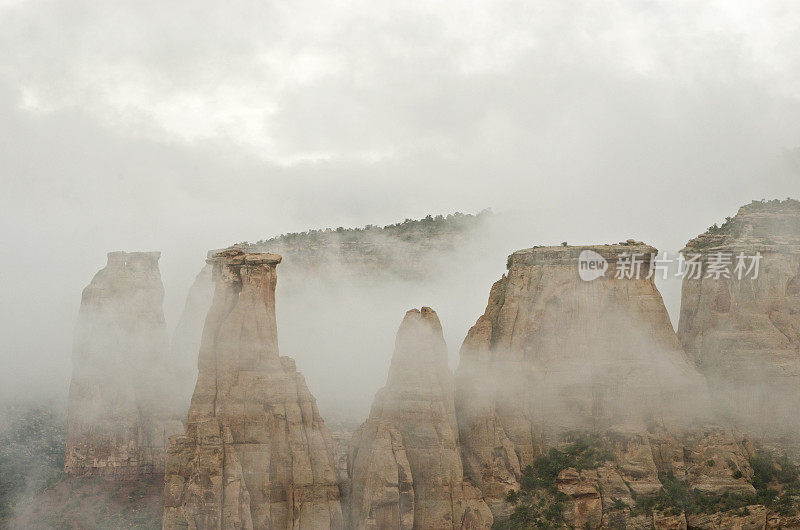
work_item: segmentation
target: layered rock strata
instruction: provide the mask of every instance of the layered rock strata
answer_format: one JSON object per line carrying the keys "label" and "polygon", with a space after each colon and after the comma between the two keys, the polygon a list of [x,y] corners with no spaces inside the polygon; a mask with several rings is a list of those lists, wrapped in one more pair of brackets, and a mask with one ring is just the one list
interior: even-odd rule
{"label": "layered rock strata", "polygon": [[[540,247],[516,252],[509,257],[507,274],[492,287],[486,312],[470,330],[462,346],[460,363],[456,376],[456,408],[466,473],[478,484],[495,511],[502,510],[506,492],[519,489],[521,473],[545,448],[556,446],[571,432],[595,432],[613,448],[616,464],[603,471],[598,470],[598,481],[607,481],[606,492],[618,488],[615,496],[631,498],[637,494],[654,494],[661,486],[658,474],[688,467],[685,435],[691,424],[705,420],[708,395],[702,376],[690,365],[672,328],[661,297],[650,274],[655,248],[631,240],[624,244],[589,247]],[[753,491],[744,480],[732,478],[732,470],[724,467],[713,481],[715,491]],[[588,259],[595,260],[598,273],[591,281],[582,281],[579,266]],[[731,435],[722,432],[723,443],[712,444],[703,454],[725,451]],[[696,486],[709,477],[706,469],[690,478]],[[747,455],[734,442],[736,459],[746,466]]]}
{"label": "layered rock strata", "polygon": [[282,258],[271,254],[247,254],[240,250],[231,249],[219,252],[209,259],[215,283],[213,302],[205,322],[198,364],[198,379],[191,402],[185,435],[171,437],[166,469],[164,528],[218,529],[223,528],[342,528],[342,520],[331,436],[318,412],[315,400],[291,358],[279,356],[275,312],[276,266]]}
{"label": "layered rock strata", "polygon": [[453,378],[447,364],[447,351],[438,317],[429,307],[409,311],[400,326],[386,386],[377,393],[368,419],[353,436],[347,469],[351,478],[350,511],[350,526],[355,529],[411,528],[420,529],[487,528],[491,526],[492,516],[479,491],[464,478],[461,460],[457,424],[455,416]]}
{"label": "layered rock strata", "polygon": [[698,261],[701,265],[699,273],[688,269],[683,281],[680,320],[678,334],[687,352],[708,379],[721,404],[727,411],[757,430],[797,432],[800,427],[795,419],[800,400],[797,390],[800,383],[800,201],[755,202],[742,208],[721,227],[713,227],[688,243],[683,253],[686,258]]}
{"label": "layered rock strata", "polygon": [[163,309],[164,291],[158,266],[159,252],[113,252],[108,254],[107,266],[98,272],[83,292],[73,352],[73,370],[69,394],[65,471],[75,476],[98,476],[115,480],[134,480],[146,475],[163,474],[165,452],[168,436],[181,431],[183,426],[170,403],[168,375],[164,369],[167,364],[168,344]]}

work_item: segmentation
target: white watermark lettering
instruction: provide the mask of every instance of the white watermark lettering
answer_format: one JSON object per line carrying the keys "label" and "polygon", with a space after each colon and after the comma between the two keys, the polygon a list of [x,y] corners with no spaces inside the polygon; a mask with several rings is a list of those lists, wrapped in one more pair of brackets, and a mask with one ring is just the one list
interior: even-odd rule
{"label": "white watermark lettering", "polygon": [[[760,252],[748,256],[743,252],[737,253],[718,251],[705,255],[698,253],[683,254],[679,253],[674,260],[665,253],[660,254],[626,253],[619,254],[615,263],[614,279],[652,279],[658,275],[665,280],[669,278],[672,264],[676,264],[677,270],[673,277],[692,280],[709,279],[717,281],[725,279],[741,280],[746,279],[756,280],[759,276],[762,256]],[[578,261],[579,275],[582,280],[589,282],[605,276],[609,268],[608,260],[596,251],[586,249],[580,253]],[[649,257],[649,261],[644,258]]]}

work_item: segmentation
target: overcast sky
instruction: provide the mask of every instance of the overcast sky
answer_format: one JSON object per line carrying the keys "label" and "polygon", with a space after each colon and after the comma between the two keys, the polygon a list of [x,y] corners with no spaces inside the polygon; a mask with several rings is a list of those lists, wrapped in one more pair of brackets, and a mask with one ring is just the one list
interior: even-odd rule
{"label": "overcast sky", "polygon": [[[752,199],[800,196],[800,13],[795,2],[440,1],[403,3],[381,1],[94,1],[0,0],[0,215],[2,232],[0,388],[29,393],[64,384],[80,292],[112,250],[161,250],[170,325],[174,324],[189,284],[208,249],[306,228],[381,224],[438,213],[493,209],[522,211],[529,244],[609,242],[634,237],[671,251]],[[672,308],[680,290],[674,285],[664,289]]]}

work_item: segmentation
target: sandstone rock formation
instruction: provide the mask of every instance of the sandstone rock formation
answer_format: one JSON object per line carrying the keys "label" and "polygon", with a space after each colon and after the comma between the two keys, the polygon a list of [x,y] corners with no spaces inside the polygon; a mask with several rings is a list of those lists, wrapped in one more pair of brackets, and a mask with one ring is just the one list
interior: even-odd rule
{"label": "sandstone rock formation", "polygon": [[[700,274],[688,274],[684,277],[678,334],[687,352],[708,379],[715,393],[728,411],[758,430],[790,430],[796,433],[800,427],[795,419],[800,400],[797,390],[800,383],[800,201],[755,202],[742,208],[720,228],[713,227],[688,243],[683,252],[687,259],[696,255],[704,266]],[[715,274],[714,263],[724,263],[724,274]],[[744,269],[737,269],[742,255]],[[753,258],[758,255],[756,271]]]}
{"label": "sandstone rock formation", "polygon": [[240,250],[232,249],[216,253],[210,260],[216,285],[212,306],[206,319],[200,351],[198,380],[191,403],[185,436],[171,437],[166,469],[164,528],[342,528],[342,517],[335,471],[331,436],[318,412],[315,401],[291,358],[279,357],[275,311],[276,266],[282,258],[271,254],[247,254]]}
{"label": "sandstone rock formation", "polygon": [[447,351],[438,317],[429,307],[408,311],[399,329],[387,383],[376,395],[369,417],[353,437],[348,463],[351,484],[349,522],[353,529],[382,529],[386,528],[421,529],[486,528],[491,526],[492,516],[478,489],[465,480],[463,475],[454,405],[453,377],[447,365]]}
{"label": "sandstone rock formation", "polygon": [[166,331],[162,305],[164,293],[158,266],[159,252],[111,252],[106,267],[98,272],[83,292],[73,352],[73,371],[69,394],[68,421],[65,468],[68,473],[79,476],[97,476],[117,480],[132,480],[147,475],[163,473],[167,437],[182,430],[182,423],[170,405],[169,395],[165,391],[169,386],[164,369],[168,352]]}
{"label": "sandstone rock formation", "polygon": [[[507,274],[492,287],[487,310],[469,332],[461,350],[461,362],[457,374],[457,412],[468,466],[476,476],[487,477],[484,485],[493,495],[501,495],[546,443],[548,436],[573,429],[611,427],[637,430],[649,423],[669,420],[678,403],[702,394],[702,380],[684,357],[661,298],[648,274],[653,248],[640,244],[589,247],[609,263],[607,274],[593,281],[582,281],[578,275],[578,259],[583,247],[542,247],[516,252],[509,258]],[[634,253],[641,258],[640,278],[615,278],[617,264]]]}
{"label": "sandstone rock formation", "polygon": [[[182,418],[186,416],[197,376],[197,362],[205,319],[212,302],[214,290],[211,265],[206,264],[196,277],[189,290],[183,311],[173,334],[171,342],[171,357],[174,363],[176,376],[173,384],[176,389],[177,404],[183,404]],[[211,251],[208,257],[212,257]]]}
{"label": "sandstone rock formation", "polygon": [[[613,461],[584,476],[573,472],[559,478],[558,489],[572,500],[574,525],[596,527],[608,518],[604,510],[615,498],[632,500],[638,495],[653,495],[662,487],[658,474],[671,472],[699,488],[707,487],[715,492],[750,493],[754,491],[744,478],[734,478],[732,465],[702,468],[704,461],[733,462],[747,471],[747,452],[727,431],[708,427],[698,441],[691,425],[707,420],[704,408],[709,399],[704,380],[688,361],[673,330],[666,309],[650,275],[654,248],[631,240],[622,244],[590,247],[542,247],[519,251],[509,257],[507,274],[492,287],[486,312],[470,330],[463,344],[456,379],[456,409],[466,474],[477,483],[495,512],[502,513],[507,492],[519,489],[522,471],[549,447],[557,446],[573,432],[593,432],[613,455]],[[606,273],[589,282],[579,277],[579,257],[585,250],[608,265]]]}

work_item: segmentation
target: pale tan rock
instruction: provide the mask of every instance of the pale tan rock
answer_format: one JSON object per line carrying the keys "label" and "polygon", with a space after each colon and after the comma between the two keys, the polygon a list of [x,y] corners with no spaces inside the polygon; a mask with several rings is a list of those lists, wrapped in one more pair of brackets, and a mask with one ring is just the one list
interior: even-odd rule
{"label": "pale tan rock", "polygon": [[597,473],[591,471],[580,473],[572,467],[560,472],[556,480],[556,486],[558,491],[570,497],[569,507],[564,514],[564,520],[571,528],[588,528],[595,529],[600,527],[603,519],[603,505],[598,485]]}
{"label": "pale tan rock", "polygon": [[[508,273],[492,287],[486,311],[469,332],[461,350],[461,360],[456,376],[456,407],[465,471],[481,490],[497,518],[509,512],[505,493],[520,488],[521,471],[549,447],[568,446],[575,433],[592,433],[594,442],[613,457],[595,469],[559,476],[558,489],[571,498],[565,517],[569,525],[648,527],[686,528],[686,517],[657,514],[653,519],[631,513],[638,499],[658,495],[663,474],[671,474],[691,488],[718,495],[723,493],[754,494],[749,482],[751,446],[737,431],[708,423],[710,396],[705,381],[684,353],[649,272],[654,249],[634,240],[616,245],[588,247],[542,247],[517,252],[508,258]],[[579,276],[579,257],[585,249],[600,255],[609,264],[605,276],[585,282]],[[632,253],[641,260],[639,275],[617,277],[616,268]]]}
{"label": "pale tan rock", "polygon": [[[602,476],[608,475],[609,479],[613,479],[613,473],[617,474],[629,491],[627,492],[617,485],[617,494],[613,496],[621,500],[630,506],[634,504],[633,497],[639,495],[647,496],[656,494],[662,486],[657,474],[665,468],[660,468],[654,457],[652,439],[646,434],[623,434],[613,433],[608,435],[606,444],[611,447],[614,457],[614,464],[608,463],[597,471]],[[604,489],[604,494],[611,498],[612,494]]]}
{"label": "pale tan rock", "polygon": [[76,476],[99,476],[114,480],[136,480],[142,476],[163,473],[167,437],[184,429],[179,416],[171,405],[167,339],[163,310],[164,291],[158,266],[159,252],[113,252],[108,254],[108,264],[95,275],[83,292],[73,352],[73,370],[69,396],[65,471]]}
{"label": "pale tan rock", "polygon": [[492,523],[492,514],[481,498],[479,490],[464,479],[455,414],[452,375],[447,365],[447,352],[439,319],[432,309],[424,307],[407,313],[399,329],[387,383],[376,395],[369,417],[353,437],[348,465],[351,482],[349,523],[352,528],[414,528],[421,529],[490,528]]}
{"label": "pale tan rock", "polygon": [[[485,313],[470,330],[461,348],[461,360],[456,376],[456,406],[466,470],[490,501],[497,502],[509,489],[517,489],[521,469],[530,464],[545,446],[556,444],[562,434],[574,430],[609,430],[640,436],[650,424],[675,424],[686,422],[684,411],[693,410],[708,396],[702,378],[688,362],[673,331],[661,297],[649,275],[651,255],[657,250],[640,243],[588,247],[542,247],[519,251],[509,257],[507,274],[493,286]],[[606,275],[590,282],[579,278],[579,257],[584,250],[598,253],[608,264]],[[647,465],[648,489],[656,487],[656,473],[645,437],[641,451],[650,462],[642,464],[636,454],[628,454],[628,465],[639,475],[638,465]],[[634,253],[639,261],[639,276],[616,278],[617,265]]]}
{"label": "pale tan rock", "polygon": [[[800,428],[794,419],[800,402],[796,389],[800,381],[800,202],[788,200],[783,202],[755,203],[745,206],[722,228],[699,236],[689,242],[683,252],[685,256],[699,255],[706,268],[699,279],[688,275],[683,281],[681,310],[678,334],[687,352],[707,377],[722,410],[745,422],[757,431],[797,432]],[[720,253],[732,256],[729,277],[708,275],[708,264]],[[744,256],[747,268],[753,263],[747,258],[761,254],[757,279],[745,269],[740,280],[736,268],[739,253]]]}
{"label": "pale tan rock", "polygon": [[246,254],[240,250],[232,249],[216,253],[210,260],[216,286],[212,305],[207,316],[200,350],[198,378],[191,404],[185,436],[171,437],[166,468],[164,528],[309,528],[342,528],[342,517],[335,471],[331,436],[318,412],[315,401],[291,359],[279,356],[274,296],[277,277],[275,268],[281,257],[269,254]]}
{"label": "pale tan rock", "polygon": [[767,527],[767,512],[764,506],[758,505],[748,506],[740,511],[714,513],[712,514],[697,514],[687,515],[686,519],[689,527],[693,529],[704,530],[713,530],[722,528],[736,530],[762,530]]}

